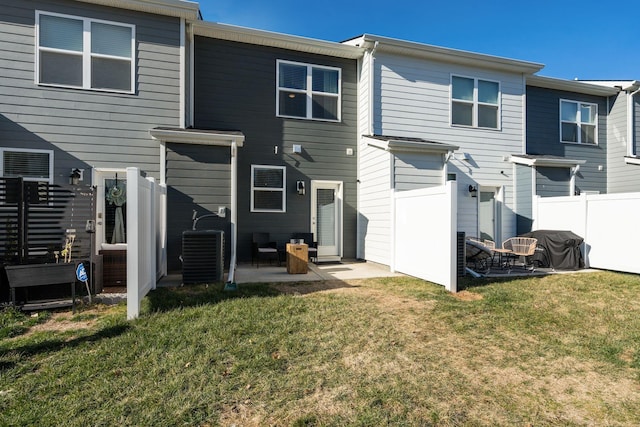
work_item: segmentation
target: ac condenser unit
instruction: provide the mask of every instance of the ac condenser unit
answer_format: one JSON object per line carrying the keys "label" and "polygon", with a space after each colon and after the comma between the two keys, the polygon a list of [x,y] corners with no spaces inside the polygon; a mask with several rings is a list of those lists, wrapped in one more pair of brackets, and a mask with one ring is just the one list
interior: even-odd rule
{"label": "ac condenser unit", "polygon": [[197,230],[195,231],[184,231],[182,238],[182,261],[183,283],[187,284],[221,282],[223,280],[224,266],[224,232],[220,230]]}

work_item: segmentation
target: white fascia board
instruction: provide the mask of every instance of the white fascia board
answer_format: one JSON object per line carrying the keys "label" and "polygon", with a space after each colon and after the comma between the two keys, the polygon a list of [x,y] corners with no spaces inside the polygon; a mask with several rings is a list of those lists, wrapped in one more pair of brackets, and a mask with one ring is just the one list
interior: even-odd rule
{"label": "white fascia board", "polygon": [[522,158],[524,157],[511,156],[509,160],[513,163],[518,164],[529,166],[536,166],[559,167],[563,167],[581,165],[585,164],[587,160],[567,159],[559,159],[537,158]]}
{"label": "white fascia board", "polygon": [[396,140],[392,138],[386,140],[382,140],[374,138],[371,138],[364,136],[366,143],[370,146],[392,152],[418,152],[441,153],[453,152],[459,148],[458,146],[429,142],[419,142]]}
{"label": "white fascia board", "polygon": [[532,86],[550,89],[574,92],[584,94],[600,96],[609,96],[616,95],[620,90],[619,88],[607,85],[598,85],[581,81],[560,79],[541,76],[534,75],[526,77],[526,84]]}
{"label": "white fascia board", "polygon": [[342,44],[366,48],[378,41],[377,50],[401,55],[429,59],[442,62],[460,64],[480,68],[528,74],[532,74],[541,70],[544,66],[543,64],[472,52],[408,41],[369,34],[365,34],[359,37],[345,41]]}
{"label": "white fascia board", "polygon": [[182,0],[75,0],[81,2],[95,4],[117,8],[132,10],[161,15],[183,18],[196,21],[199,17],[199,5],[197,2]]}
{"label": "white fascia board", "polygon": [[615,87],[620,88],[625,91],[634,91],[640,88],[640,81],[634,80],[613,80],[609,81],[603,80],[580,80],[578,81],[598,86]]}
{"label": "white fascia board", "polygon": [[218,23],[199,21],[195,21],[193,25],[195,35],[251,44],[272,47],[315,54],[351,59],[357,59],[362,57],[364,53],[364,49],[339,43],[291,35]]}
{"label": "white fascia board", "polygon": [[149,132],[153,138],[162,142],[205,145],[230,147],[235,140],[238,147],[242,147],[245,139],[245,135],[238,133],[239,134],[229,133],[230,134],[220,133],[202,132],[186,130],[151,129]]}

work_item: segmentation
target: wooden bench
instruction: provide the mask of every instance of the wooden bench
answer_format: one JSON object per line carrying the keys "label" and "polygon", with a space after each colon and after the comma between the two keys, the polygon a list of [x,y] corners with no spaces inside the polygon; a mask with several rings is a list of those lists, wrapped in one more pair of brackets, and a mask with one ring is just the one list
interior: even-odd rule
{"label": "wooden bench", "polygon": [[43,264],[17,265],[5,266],[6,272],[11,294],[11,302],[16,307],[16,299],[15,292],[16,288],[26,288],[31,287],[64,284],[66,283],[70,285],[72,298],[70,305],[68,300],[41,301],[29,304],[25,303],[21,309],[41,309],[62,307],[71,305],[75,313],[75,294],[76,268],[74,263],[62,263],[60,264]]}

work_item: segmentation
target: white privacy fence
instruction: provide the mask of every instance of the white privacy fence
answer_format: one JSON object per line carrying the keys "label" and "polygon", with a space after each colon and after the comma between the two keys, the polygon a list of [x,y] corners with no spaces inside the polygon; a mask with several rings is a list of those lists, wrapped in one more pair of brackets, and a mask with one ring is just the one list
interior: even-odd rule
{"label": "white privacy fence", "polygon": [[393,243],[392,270],[445,286],[451,292],[457,292],[456,258],[457,204],[457,188],[454,181],[449,181],[445,186],[394,193]]}
{"label": "white privacy fence", "polygon": [[638,242],[640,238],[640,229],[638,225],[638,212],[640,212],[640,193],[618,193],[620,194],[584,195],[573,197],[551,197],[547,198],[535,197],[533,205],[533,229],[569,230],[584,238],[583,252],[586,265],[593,268],[612,270],[640,274],[640,268]]}
{"label": "white privacy fence", "polygon": [[166,233],[165,220],[166,186],[157,184],[153,178],[143,178],[138,168],[127,168],[127,318],[132,319],[138,317],[140,308],[140,301],[151,289],[155,289],[157,279],[166,272]]}

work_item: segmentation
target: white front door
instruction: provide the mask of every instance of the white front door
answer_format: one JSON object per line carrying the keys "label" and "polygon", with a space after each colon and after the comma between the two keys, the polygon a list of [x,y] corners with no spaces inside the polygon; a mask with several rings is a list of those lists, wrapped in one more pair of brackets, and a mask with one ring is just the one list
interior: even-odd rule
{"label": "white front door", "polygon": [[315,181],[311,180],[311,228],[318,244],[318,261],[339,261],[342,256],[342,189],[343,183],[340,181]]}

